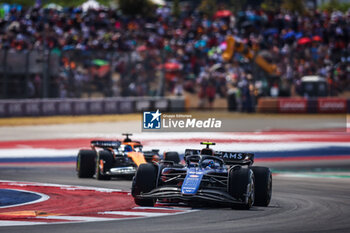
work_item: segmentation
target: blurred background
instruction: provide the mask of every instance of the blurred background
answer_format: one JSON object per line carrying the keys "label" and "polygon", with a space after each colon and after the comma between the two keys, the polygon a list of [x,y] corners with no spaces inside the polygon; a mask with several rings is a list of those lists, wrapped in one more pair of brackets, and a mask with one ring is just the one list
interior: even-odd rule
{"label": "blurred background", "polygon": [[[161,0],[6,0],[0,3],[0,116],[25,115],[43,115],[42,101],[51,99],[59,102],[64,100],[109,99],[124,97],[176,98],[182,100],[181,108],[221,108],[241,112],[347,112],[350,108],[350,13],[350,2],[345,0],[222,0],[218,1],[210,0],[197,1]],[[25,99],[29,103],[38,103],[38,108],[21,105]],[[108,104],[102,103],[101,112]],[[156,107],[152,103],[143,107]]]}

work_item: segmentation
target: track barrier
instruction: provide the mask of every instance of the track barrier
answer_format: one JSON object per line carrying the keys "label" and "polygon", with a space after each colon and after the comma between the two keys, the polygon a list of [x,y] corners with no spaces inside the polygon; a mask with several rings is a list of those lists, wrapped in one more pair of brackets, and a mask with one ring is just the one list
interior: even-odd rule
{"label": "track barrier", "polygon": [[162,111],[177,112],[181,112],[185,111],[185,99],[181,97],[168,97],[164,98],[158,97],[117,97],[113,98],[89,99],[37,99],[15,100],[0,100],[0,117],[13,117],[36,116],[46,116],[69,115],[91,115],[114,114],[136,113],[148,110],[158,109]]}
{"label": "track barrier", "polygon": [[309,98],[311,99],[305,98],[260,98],[258,101],[257,112],[262,113],[350,113],[350,99],[342,98],[331,97],[327,98],[321,97],[323,98]]}

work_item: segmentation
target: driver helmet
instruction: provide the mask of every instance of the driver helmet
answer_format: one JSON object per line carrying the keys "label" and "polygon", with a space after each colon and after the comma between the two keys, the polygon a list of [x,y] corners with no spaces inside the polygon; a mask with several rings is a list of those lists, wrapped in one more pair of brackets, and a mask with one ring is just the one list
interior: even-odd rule
{"label": "driver helmet", "polygon": [[213,168],[215,168],[215,164],[214,161],[211,160],[210,162],[209,160],[208,167]]}
{"label": "driver helmet", "polygon": [[125,152],[132,152],[132,147],[130,145],[126,145],[124,149]]}

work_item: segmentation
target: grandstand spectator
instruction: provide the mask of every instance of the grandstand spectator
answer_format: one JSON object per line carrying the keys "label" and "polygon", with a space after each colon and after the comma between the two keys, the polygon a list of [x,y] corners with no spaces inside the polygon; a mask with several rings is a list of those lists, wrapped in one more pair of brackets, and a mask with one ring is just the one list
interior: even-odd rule
{"label": "grandstand spectator", "polygon": [[[271,12],[249,9],[227,17],[210,17],[187,5],[178,17],[173,16],[168,6],[159,7],[154,18],[133,17],[122,15],[111,9],[90,10],[83,12],[81,8],[66,8],[61,11],[36,6],[28,9],[15,7],[8,12],[1,11],[0,24],[0,49],[9,49],[15,51],[38,49],[56,49],[63,52],[74,50],[85,52],[99,50],[131,53],[130,60],[121,59],[112,64],[120,78],[121,91],[116,92],[107,90],[103,94],[120,93],[124,95],[146,95],[157,93],[152,90],[160,65],[166,62],[161,59],[163,52],[168,61],[175,60],[181,68],[173,85],[167,85],[170,89],[166,93],[182,94],[183,90],[179,85],[188,85],[187,78],[190,74],[198,79],[199,85],[191,89],[199,92],[200,107],[207,97],[212,106],[216,94],[226,97],[227,85],[233,84],[241,89],[244,110],[250,111],[247,105],[252,102],[248,84],[237,85],[244,81],[247,73],[255,75],[249,83],[254,84],[262,80],[263,85],[257,86],[259,92],[269,96],[271,85],[276,85],[275,81],[264,80],[256,68],[239,54],[235,54],[232,63],[223,67],[222,75],[213,74],[209,69],[215,64],[223,62],[221,54],[225,47],[225,37],[231,33],[256,50],[267,51],[271,59],[277,66],[283,85],[283,90],[290,89],[279,93],[295,93],[290,90],[298,90],[300,78],[305,75],[315,74],[325,76],[331,85],[331,94],[336,94],[349,88],[350,74],[350,12],[321,12],[314,9],[303,15],[281,11]],[[95,82],[102,89],[111,82],[79,73],[73,69],[72,74],[77,86],[84,85],[88,79]],[[59,85],[62,97],[67,96],[66,89],[67,79],[56,78],[64,83]],[[34,79],[35,91],[40,81]],[[134,62],[136,66],[130,66],[126,62]],[[202,76],[216,77],[208,82],[209,77],[203,78]],[[85,73],[88,68],[84,65]],[[36,92],[35,97],[41,96]]]}

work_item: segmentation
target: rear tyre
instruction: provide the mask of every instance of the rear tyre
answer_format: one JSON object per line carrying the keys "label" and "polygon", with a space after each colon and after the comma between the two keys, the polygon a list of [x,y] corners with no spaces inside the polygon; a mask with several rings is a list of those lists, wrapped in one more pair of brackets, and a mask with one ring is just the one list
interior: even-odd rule
{"label": "rear tyre", "polygon": [[272,194],[272,174],[269,168],[265,167],[262,167],[254,166],[250,168],[253,170],[255,179],[255,201],[254,205],[259,206],[268,206],[270,202]]}
{"label": "rear tyre", "polygon": [[141,194],[149,192],[155,188],[156,188],[156,183],[158,174],[158,170],[156,166],[152,164],[148,163],[146,164],[141,164],[138,169],[132,183],[132,188],[131,192],[133,197],[136,204],[142,206],[154,206],[155,200],[156,199],[148,198],[141,198],[137,196]]}
{"label": "rear tyre", "polygon": [[164,160],[169,161],[171,161],[175,163],[175,164],[179,164],[180,162],[180,157],[178,153],[179,152],[166,152],[164,156]]}
{"label": "rear tyre", "polygon": [[77,157],[77,161],[76,166],[77,176],[80,178],[92,178],[94,174],[95,170],[95,166],[96,152],[93,150],[80,150],[78,153]]}
{"label": "rear tyre", "polygon": [[234,205],[233,204],[232,208],[239,209],[250,209],[254,203],[255,196],[254,189],[254,175],[253,171],[249,168],[244,168],[240,166],[236,166],[229,170],[228,185],[228,193],[234,198],[242,202],[242,204]]}
{"label": "rear tyre", "polygon": [[97,158],[96,165],[96,179],[99,180],[110,180],[111,178],[111,176],[104,174],[112,167],[113,163],[113,154],[108,151],[99,151]]}

